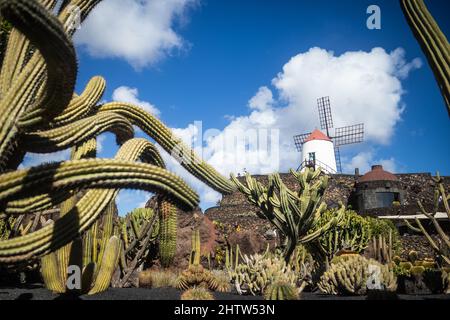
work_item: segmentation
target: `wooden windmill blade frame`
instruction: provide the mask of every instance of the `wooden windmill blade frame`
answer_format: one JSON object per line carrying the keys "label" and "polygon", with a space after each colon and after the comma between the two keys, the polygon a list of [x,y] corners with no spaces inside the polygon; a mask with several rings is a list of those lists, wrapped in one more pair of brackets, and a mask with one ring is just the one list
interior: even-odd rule
{"label": "wooden windmill blade frame", "polygon": [[330,99],[327,95],[327,97],[323,97],[318,99],[317,101],[319,114],[320,125],[322,130],[326,130],[328,136],[330,136],[329,132],[329,128],[330,129],[334,127],[332,116]]}
{"label": "wooden windmill blade frame", "polygon": [[295,144],[296,147],[298,152],[301,152],[303,147],[303,145],[304,143],[311,134],[312,133],[307,133],[303,134],[294,136],[294,140]]}
{"label": "wooden windmill blade frame", "polygon": [[334,143],[336,147],[352,144],[360,143],[364,141],[364,125],[363,123],[355,125],[338,128],[336,128],[335,135],[333,138]]}

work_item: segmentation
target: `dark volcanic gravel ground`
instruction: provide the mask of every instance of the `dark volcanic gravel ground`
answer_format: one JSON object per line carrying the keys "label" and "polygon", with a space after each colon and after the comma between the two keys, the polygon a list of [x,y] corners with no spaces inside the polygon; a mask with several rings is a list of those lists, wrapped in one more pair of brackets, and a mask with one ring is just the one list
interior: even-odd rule
{"label": "dark volcanic gravel ground", "polygon": [[[112,288],[107,291],[93,296],[82,296],[78,299],[87,300],[180,300],[181,291],[171,288],[146,289],[142,288]],[[53,294],[46,289],[39,286],[31,286],[27,288],[0,288],[0,300],[56,300],[71,299],[71,298]],[[302,300],[367,300],[368,296],[342,297],[330,296],[313,293],[302,293]],[[450,300],[450,295],[398,295],[396,299],[403,300]],[[262,297],[246,296],[241,296],[232,294],[214,293],[215,300],[262,300]]]}

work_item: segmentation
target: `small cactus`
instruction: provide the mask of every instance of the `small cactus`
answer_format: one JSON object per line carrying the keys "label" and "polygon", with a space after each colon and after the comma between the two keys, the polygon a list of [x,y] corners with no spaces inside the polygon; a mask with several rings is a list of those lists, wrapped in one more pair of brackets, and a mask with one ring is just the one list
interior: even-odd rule
{"label": "small cactus", "polygon": [[214,297],[211,292],[206,289],[202,287],[193,287],[193,288],[186,290],[181,296],[181,300],[214,300]]}
{"label": "small cactus", "polygon": [[230,292],[231,288],[229,275],[223,271],[219,270],[212,270],[210,279],[208,283],[211,290],[219,292]]}
{"label": "small cactus", "polygon": [[298,300],[298,289],[291,283],[284,281],[275,281],[266,288],[264,292],[264,300]]}
{"label": "small cactus", "polygon": [[415,276],[419,276],[423,274],[425,272],[425,268],[422,266],[414,266],[410,269],[410,273]]}

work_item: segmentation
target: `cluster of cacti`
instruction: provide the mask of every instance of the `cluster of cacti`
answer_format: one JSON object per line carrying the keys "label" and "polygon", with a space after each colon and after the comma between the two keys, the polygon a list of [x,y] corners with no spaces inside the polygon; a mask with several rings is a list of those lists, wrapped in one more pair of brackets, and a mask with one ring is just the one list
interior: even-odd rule
{"label": "cluster of cacti", "polygon": [[338,256],[334,259],[329,269],[322,276],[318,284],[319,289],[324,293],[335,295],[365,295],[368,289],[382,290],[384,291],[395,292],[397,288],[397,280],[389,265],[383,265],[374,260],[367,259],[357,254]]}
{"label": "cluster of cacti", "polygon": [[154,244],[159,234],[159,226],[156,222],[157,216],[151,208],[138,208],[130,212],[125,217],[120,219],[120,225],[122,244],[122,253],[120,259],[120,279],[113,284],[117,287],[122,287],[126,286],[131,276],[136,269],[140,268],[149,257],[152,245]]}
{"label": "cluster of cacti", "polygon": [[[103,223],[99,225],[99,221],[96,221],[92,227],[83,236],[53,252],[50,253],[41,259],[41,271],[44,282],[47,288],[52,291],[58,293],[64,293],[69,292],[82,294],[86,293],[91,294],[95,294],[106,290],[110,286],[111,280],[118,264],[121,248],[121,244],[114,226],[113,220],[117,209],[114,203],[109,204],[104,215]],[[80,273],[81,286],[72,288],[67,285],[70,267],[77,267]],[[61,214],[65,215],[77,201],[69,199],[61,206]],[[71,270],[77,277],[77,271]]]}
{"label": "cluster of cacti", "polygon": [[181,272],[176,281],[176,288],[182,290],[186,290],[190,288],[197,287],[212,288],[215,284],[212,282],[213,278],[210,271],[205,269],[201,264],[201,248],[200,235],[199,230],[195,230],[192,235],[192,248],[189,261],[189,265],[187,269]]}
{"label": "cluster of cacti", "polygon": [[400,0],[401,6],[405,17],[415,37],[419,43],[433,71],[450,115],[450,45],[445,35],[440,29],[438,25],[426,7],[423,0]]}
{"label": "cluster of cacti", "polygon": [[450,238],[449,236],[440,225],[436,217],[435,217],[442,205],[450,222],[450,203],[449,205],[450,195],[447,195],[443,182],[443,179],[438,172],[436,176],[433,180],[436,184],[434,192],[434,208],[432,213],[427,212],[419,199],[417,203],[421,211],[432,223],[441,241],[438,242],[434,240],[430,234],[423,225],[423,224],[417,217],[415,220],[416,226],[414,226],[407,220],[403,220],[411,230],[423,234],[439,258],[441,267],[446,266],[450,266]]}
{"label": "cluster of cacti", "polygon": [[286,240],[284,255],[286,261],[289,261],[292,254],[298,244],[310,244],[320,238],[324,233],[337,224],[341,219],[345,211],[343,206],[328,222],[316,229],[317,223],[326,210],[326,205],[322,200],[323,195],[328,184],[328,176],[321,174],[320,169],[314,171],[308,168],[303,172],[296,172],[291,169],[291,174],[295,177],[301,188],[296,192],[288,189],[281,179],[279,174],[274,174],[269,176],[268,186],[263,185],[248,174],[246,176],[246,185],[242,184],[236,177],[232,176],[232,180],[240,191],[246,196],[248,200],[260,209],[263,216],[268,220],[285,236]]}
{"label": "cluster of cacti", "polygon": [[[343,250],[360,253],[366,249],[368,245],[370,237],[370,226],[367,220],[351,210],[347,210],[338,224],[331,228],[319,238],[320,247],[329,260],[330,262],[336,254]],[[327,210],[319,219],[316,228],[320,228],[325,225],[337,215],[337,210]]]}
{"label": "cluster of cacti", "polygon": [[424,260],[419,259],[418,251],[411,250],[408,254],[408,259],[402,259],[398,256],[393,256],[392,262],[394,266],[394,270],[397,275],[408,276],[415,275],[419,275],[426,270],[430,270],[438,268],[436,262],[432,259],[428,258],[422,259]]}
{"label": "cluster of cacti", "polygon": [[177,209],[174,205],[169,202],[165,200],[161,200],[158,207],[159,215],[159,234],[159,246],[160,262],[163,267],[168,267],[172,262],[176,252],[177,230]]}
{"label": "cluster of cacti", "polygon": [[[84,189],[88,189],[60,219],[26,235],[0,241],[0,263],[13,263],[45,256],[69,244],[85,232],[92,229],[95,222],[115,198],[121,188],[141,189],[163,195],[170,201],[183,209],[191,209],[197,206],[199,201],[197,194],[179,177],[167,171],[156,147],[146,139],[133,139],[133,126],[137,126],[152,138],[168,153],[177,155],[177,159],[191,173],[219,192],[228,193],[234,189],[233,184],[200,159],[155,117],[138,107],[127,103],[112,102],[102,105],[98,104],[105,90],[105,81],[100,77],[93,77],[80,95],[74,94],[77,71],[76,55],[71,38],[75,31],[71,22],[74,7],[79,8],[80,20],[84,21],[100,0],[68,0],[59,5],[57,0],[0,0],[0,15],[12,26],[1,67],[0,83],[0,203],[3,220],[13,215],[31,214],[56,207]],[[74,146],[78,148],[70,161],[46,164],[26,169],[18,169],[27,152],[46,153],[64,150]],[[116,135],[120,148],[114,159],[95,159],[95,137],[109,130]],[[116,250],[117,242],[113,236],[108,242],[108,252]],[[55,259],[46,257],[50,263],[56,264]]]}
{"label": "cluster of cacti", "polygon": [[[231,279],[235,286],[239,294],[245,294],[260,295],[264,294],[266,288],[271,284],[277,281],[280,281],[288,283],[297,288],[298,279],[298,275],[284,259],[276,255],[271,255],[265,256],[256,254],[251,256],[244,255],[242,263],[238,264],[236,268],[231,273]],[[304,286],[302,283],[302,287],[298,289],[298,294],[303,290]]]}
{"label": "cluster of cacti", "polygon": [[181,296],[181,300],[214,300],[214,297],[210,291],[203,287],[194,287],[185,291]]}
{"label": "cluster of cacti", "polygon": [[413,283],[415,288],[422,290],[425,288],[434,293],[449,292],[449,280],[450,267],[439,267],[437,263],[432,258],[419,259],[419,254],[413,250],[408,253],[407,259],[402,259],[398,256],[393,257],[394,272],[403,282],[406,279]]}
{"label": "cluster of cacti", "polygon": [[392,261],[393,257],[393,249],[392,232],[393,231],[389,230],[389,234],[387,242],[385,236],[379,235],[377,239],[377,237],[373,237],[370,244],[372,250],[371,250],[374,256],[372,257],[376,260],[382,263],[389,263]]}
{"label": "cluster of cacti", "polygon": [[264,300],[297,300],[299,297],[298,288],[291,283],[284,281],[277,280],[268,285],[264,291]]}

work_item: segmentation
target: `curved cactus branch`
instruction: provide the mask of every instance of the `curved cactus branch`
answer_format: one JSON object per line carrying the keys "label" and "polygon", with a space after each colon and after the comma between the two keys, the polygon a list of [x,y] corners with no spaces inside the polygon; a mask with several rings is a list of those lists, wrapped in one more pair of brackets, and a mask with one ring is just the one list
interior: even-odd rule
{"label": "curved cactus branch", "polygon": [[429,63],[434,74],[450,115],[450,46],[447,39],[430,13],[422,0],[401,0],[400,4],[406,19],[415,37],[419,43]]}
{"label": "curved cactus branch", "polygon": [[[0,0],[0,14],[9,21],[35,45],[44,59],[36,59],[25,66],[8,91],[3,93],[0,102],[0,149],[0,168],[4,168],[15,147],[15,137],[18,131],[16,124],[22,113],[27,109],[32,110],[34,105],[46,105],[45,111],[41,115],[44,119],[49,119],[61,111],[71,100],[76,78],[77,66],[74,48],[58,20],[54,17],[43,7],[35,1],[17,0]],[[36,89],[36,81],[40,80],[40,76],[37,70],[47,65],[46,86],[43,96],[37,101],[33,101],[33,95],[26,94]]]}
{"label": "curved cactus branch", "polygon": [[68,124],[64,126],[46,131],[42,131],[27,133],[22,137],[22,147],[29,152],[40,153],[50,153],[64,150],[73,145],[76,145],[89,139],[94,138],[102,133],[109,131],[113,131],[116,135],[119,145],[132,138],[134,134],[133,126],[127,119],[117,114],[111,113],[104,113],[85,118],[81,120]]}
{"label": "curved cactus branch", "polygon": [[100,106],[98,112],[113,112],[124,116],[141,129],[152,138],[167,152],[176,158],[185,169],[217,191],[226,194],[230,193],[235,189],[231,182],[220,174],[212,167],[198,158],[196,154],[182,142],[179,138],[175,137],[171,130],[168,128],[155,117],[136,106],[126,103],[118,103],[114,102]]}
{"label": "curved cactus branch", "polygon": [[[125,172],[119,180],[127,180],[131,178],[129,183],[120,182],[111,177],[105,177],[110,183],[102,182],[88,176],[87,179],[93,181],[100,186],[110,189],[97,189],[89,190],[77,203],[73,209],[53,224],[45,227],[28,235],[0,242],[0,263],[23,261],[38,256],[42,256],[63,246],[90,227],[118,193],[119,187],[132,185],[140,189],[152,191],[162,191],[171,196],[171,200],[186,208],[192,208],[198,204],[198,196],[180,179],[163,169],[143,163],[129,162],[140,158],[144,161],[148,160],[146,150],[151,147],[151,143],[143,139],[133,139],[124,144],[117,154],[115,160],[97,160],[106,173],[116,165],[123,166]],[[85,164],[89,166],[88,162],[93,160],[79,160],[79,164]],[[75,160],[68,164],[73,166],[76,173],[77,165]],[[83,165],[78,166],[81,171],[86,170]],[[58,187],[61,183],[54,182],[53,187]],[[71,188],[79,188],[74,183]],[[69,183],[68,176],[64,182]],[[66,174],[62,174],[62,180]],[[0,181],[5,181],[1,177]],[[110,165],[106,164],[110,161]]]}

